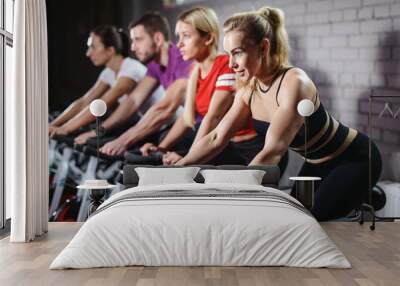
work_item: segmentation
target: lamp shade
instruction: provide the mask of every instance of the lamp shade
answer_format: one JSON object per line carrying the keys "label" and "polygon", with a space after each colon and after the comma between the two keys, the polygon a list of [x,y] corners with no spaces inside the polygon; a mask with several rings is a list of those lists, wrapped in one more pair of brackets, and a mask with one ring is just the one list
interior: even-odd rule
{"label": "lamp shade", "polygon": [[91,36],[90,36],[87,41],[87,46],[90,47],[91,47],[91,46],[93,42],[93,40]]}
{"label": "lamp shade", "polygon": [[308,99],[304,99],[300,101],[297,106],[297,110],[300,115],[304,117],[310,116],[314,111],[314,105],[312,101]]}
{"label": "lamp shade", "polygon": [[102,100],[101,99],[97,99],[93,101],[92,101],[90,105],[90,110],[91,114],[97,117],[101,117],[102,116],[106,113],[107,109],[106,103]]}

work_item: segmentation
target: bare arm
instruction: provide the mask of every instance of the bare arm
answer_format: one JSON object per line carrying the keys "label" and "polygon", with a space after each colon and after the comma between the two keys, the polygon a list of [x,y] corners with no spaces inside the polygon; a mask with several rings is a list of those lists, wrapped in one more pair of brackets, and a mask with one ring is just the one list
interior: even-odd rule
{"label": "bare arm", "polygon": [[241,96],[238,94],[235,98],[233,105],[220,122],[215,129],[199,140],[193,145],[189,153],[176,164],[180,165],[201,164],[206,162],[213,158],[224,149],[236,132],[243,126],[243,122],[246,122],[250,114],[250,109],[244,102]]}
{"label": "bare arm", "polygon": [[[134,87],[136,83],[132,79],[125,77],[120,77],[117,82],[116,85],[106,92],[101,98],[106,103],[107,107],[111,107],[117,102],[118,98],[128,92]],[[62,127],[65,133],[68,134],[94,121],[95,117],[90,113],[89,106],[87,106],[78,114],[70,120],[63,125]]]}
{"label": "bare arm", "polygon": [[282,86],[279,98],[280,105],[271,120],[270,126],[266,135],[264,148],[257,154],[250,164],[251,165],[278,164],[281,158],[288,149],[290,144],[294,138],[304,122],[304,118],[299,115],[297,111],[297,104],[302,99],[312,97],[316,90],[310,85],[314,86],[309,79],[305,80],[301,78],[301,73],[294,71],[289,73],[285,79],[285,85]]}
{"label": "bare arm", "polygon": [[100,97],[109,89],[109,85],[99,80],[98,80],[93,87],[88,90],[84,96],[77,99],[71,104],[70,104],[68,108],[54,120],[49,124],[52,126],[60,126],[75,116],[84,108],[89,105],[91,101]]}
{"label": "bare arm", "polygon": [[128,130],[117,139],[108,143],[102,147],[101,151],[106,154],[111,155],[116,155],[126,151],[128,147],[156,132],[165,124],[169,122],[173,117],[177,109],[183,100],[187,82],[187,79],[179,79],[169,86],[163,99],[154,104],[146,113],[137,124]]}
{"label": "bare arm", "polygon": [[[203,119],[198,132],[193,143],[193,144],[201,138],[203,137],[216,127],[232,104],[233,100],[232,91],[215,91],[212,97],[209,108],[206,115]],[[159,145],[159,147],[168,150],[172,148],[184,135],[188,128],[184,122],[183,117],[180,117],[176,122],[162,142]]]}
{"label": "bare arm", "polygon": [[126,143],[128,146],[133,144],[143,139],[159,130],[164,124],[168,123],[175,114],[175,113],[180,104],[181,105],[187,81],[188,80],[181,79],[176,81],[167,89],[165,97],[157,103],[153,105],[138,123],[132,128],[122,135],[126,141]]}
{"label": "bare arm", "polygon": [[160,143],[158,147],[159,148],[163,150],[170,150],[184,135],[184,134],[191,128],[186,125],[184,121],[183,116],[180,116],[175,122],[173,126],[170,130],[166,136]]}
{"label": "bare arm", "polygon": [[232,105],[234,100],[233,91],[216,90],[214,93],[211,100],[209,108],[205,116],[202,121],[199,129],[194,140],[193,145],[202,138],[206,135],[217,126]]}
{"label": "bare arm", "polygon": [[108,131],[113,129],[117,126],[127,121],[141,106],[151,95],[158,86],[157,80],[151,77],[147,76],[140,81],[136,87],[130,94],[128,98],[121,104],[118,107],[101,125]]}

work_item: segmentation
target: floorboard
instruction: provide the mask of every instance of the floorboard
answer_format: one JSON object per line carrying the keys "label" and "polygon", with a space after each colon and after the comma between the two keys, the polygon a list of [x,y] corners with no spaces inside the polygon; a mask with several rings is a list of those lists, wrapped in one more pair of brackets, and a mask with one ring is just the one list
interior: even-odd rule
{"label": "floorboard", "polygon": [[232,286],[293,285],[315,286],[322,285],[340,285],[383,286],[400,285],[398,275],[400,271],[400,222],[379,222],[375,231],[370,231],[368,224],[361,226],[357,223],[347,222],[330,222],[321,224],[330,237],[344,253],[354,267],[348,270],[338,269],[315,269],[280,267],[133,267],[108,268],[77,270],[48,270],[50,263],[71,239],[81,226],[81,223],[49,223],[49,233],[31,243],[9,243],[9,238],[0,239],[0,285],[5,286],[29,285],[34,286],[55,285],[59,286],[96,285],[174,286],[187,285],[199,286],[222,285]]}

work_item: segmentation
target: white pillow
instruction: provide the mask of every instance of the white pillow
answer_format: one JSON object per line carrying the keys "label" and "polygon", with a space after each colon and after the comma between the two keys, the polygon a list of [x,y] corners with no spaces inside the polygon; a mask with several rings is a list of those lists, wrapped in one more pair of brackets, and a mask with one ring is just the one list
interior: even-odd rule
{"label": "white pillow", "polygon": [[191,183],[195,183],[194,179],[201,168],[197,167],[193,167],[173,168],[153,168],[139,167],[134,169],[138,175],[139,179],[138,185],[141,186],[152,185],[175,184]]}
{"label": "white pillow", "polygon": [[220,170],[211,169],[205,170],[200,171],[201,175],[205,178],[205,183],[230,183],[241,184],[258,185],[262,185],[262,180],[266,172],[262,170]]}

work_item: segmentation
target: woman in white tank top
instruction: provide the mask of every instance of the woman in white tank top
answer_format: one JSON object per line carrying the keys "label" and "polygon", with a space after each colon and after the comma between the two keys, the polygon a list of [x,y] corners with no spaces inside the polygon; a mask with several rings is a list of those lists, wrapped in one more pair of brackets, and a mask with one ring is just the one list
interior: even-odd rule
{"label": "woman in white tank top", "polygon": [[[101,26],[92,30],[88,42],[88,49],[86,54],[95,66],[105,66],[94,85],[87,91],[85,95],[74,101],[63,113],[50,123],[49,128],[49,133],[51,136],[55,134],[65,135],[77,133],[81,127],[86,126],[95,120],[89,110],[90,103],[95,99],[100,98],[106,102],[108,108],[123,100],[124,96],[133,90],[139,81],[145,76],[147,69],[143,64],[136,60],[128,57],[130,44],[128,36],[121,31],[112,26]],[[146,103],[145,102],[139,112],[143,113],[150,107],[152,103],[161,98],[163,93],[162,89],[157,89]]]}

